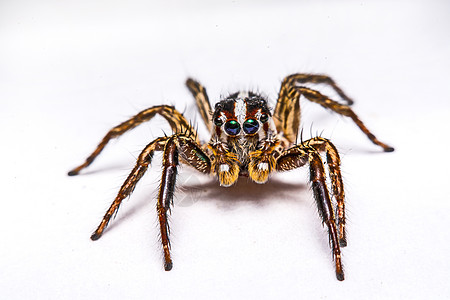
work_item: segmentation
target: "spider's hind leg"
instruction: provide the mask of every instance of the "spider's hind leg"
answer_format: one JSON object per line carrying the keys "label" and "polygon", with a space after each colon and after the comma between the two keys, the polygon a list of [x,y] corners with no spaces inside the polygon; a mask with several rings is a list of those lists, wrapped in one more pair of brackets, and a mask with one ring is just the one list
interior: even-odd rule
{"label": "spider's hind leg", "polygon": [[212,122],[211,120],[212,112],[208,96],[205,88],[198,82],[190,78],[187,78],[186,85],[195,98],[197,106],[204,123],[209,131],[210,133],[212,129]]}
{"label": "spider's hind leg", "polygon": [[[373,143],[383,148],[385,152],[393,152],[394,148],[378,140],[375,136],[365,125],[353,111],[349,106],[354,101],[346,95],[336,84],[331,78],[325,75],[303,74],[293,74],[285,78],[282,83],[279,94],[277,103],[274,112],[274,119],[278,132],[283,132],[284,136],[292,143],[296,141],[300,120],[300,98],[302,95],[311,102],[314,102],[341,115],[349,117]],[[327,84],[333,88],[346,104],[342,104],[326,96],[315,90],[301,85],[307,83],[322,83]]]}
{"label": "spider's hind leg", "polygon": [[347,105],[352,105],[354,102],[349,96],[344,93],[342,89],[338,86],[332,78],[326,75],[320,74],[311,74],[297,73],[286,77],[283,81],[282,86],[282,91],[284,89],[288,89],[292,86],[294,86],[298,83],[302,84],[307,83],[320,84],[324,84],[328,85],[345,101]]}
{"label": "spider's hind leg", "polygon": [[383,148],[385,152],[393,152],[394,148],[380,141],[376,137],[365,125],[348,105],[341,104],[331,99],[317,91],[304,87],[296,87],[295,89],[301,94],[305,96],[309,100],[319,104],[325,108],[331,109],[333,111],[341,115],[346,116],[352,119],[353,121],[373,143]]}

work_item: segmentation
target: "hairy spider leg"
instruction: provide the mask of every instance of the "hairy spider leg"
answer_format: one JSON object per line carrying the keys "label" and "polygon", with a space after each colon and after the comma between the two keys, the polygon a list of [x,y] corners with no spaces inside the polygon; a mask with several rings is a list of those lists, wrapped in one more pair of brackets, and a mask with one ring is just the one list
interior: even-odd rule
{"label": "hairy spider leg", "polygon": [[105,214],[101,222],[98,227],[95,231],[91,236],[91,240],[98,240],[109,223],[112,216],[116,214],[123,199],[130,195],[133,191],[138,181],[140,180],[147,170],[150,164],[155,150],[159,150],[160,151],[164,149],[164,145],[168,138],[167,137],[163,137],[155,140],[148,144],[141,153],[138,158],[135,166],[121,187],[115,199]]}
{"label": "hairy spider leg", "polygon": [[[324,169],[322,160],[318,151],[306,141],[303,144],[297,145],[284,151],[282,155],[277,160],[276,170],[281,171],[286,171],[301,167],[309,162],[310,168],[310,179],[314,195],[318,210],[323,222],[327,226],[330,243],[333,253],[335,263],[336,275],[337,279],[341,281],[344,280],[344,274],[342,266],[340,246],[336,223],[336,219],[326,183],[326,174]],[[335,175],[340,177],[340,172]]]}
{"label": "hairy spider leg", "polygon": [[128,120],[111,129],[104,137],[90,156],[86,159],[84,163],[70,171],[67,175],[72,176],[77,175],[80,171],[90,165],[106,146],[110,140],[118,137],[130,130],[145,122],[150,121],[157,113],[166,119],[171,127],[174,133],[186,132],[189,136],[194,136],[197,140],[196,132],[183,115],[172,106],[164,105],[159,105],[143,110]]}
{"label": "hairy spider leg", "polygon": [[169,236],[170,230],[167,218],[167,213],[170,212],[170,208],[173,202],[173,197],[177,173],[177,167],[179,163],[177,146],[173,141],[173,136],[167,142],[164,149],[162,166],[163,168],[157,202],[157,212],[160,225],[161,240],[164,254],[164,269],[169,272],[172,268],[172,261],[170,253],[170,243]]}
{"label": "hairy spider leg", "polygon": [[287,92],[287,89],[292,86],[294,86],[298,83],[302,84],[306,83],[321,84],[325,84],[331,86],[334,90],[348,105],[352,105],[354,102],[350,97],[346,95],[343,91],[335,82],[332,78],[326,75],[320,74],[310,74],[296,73],[298,74],[293,74],[286,77],[283,81],[280,92],[281,93]]}
{"label": "hairy spider leg", "polygon": [[[383,148],[387,152],[393,152],[394,148],[378,140],[368,129],[348,105],[338,103],[337,101],[333,100],[317,91],[306,87],[294,85],[298,82],[304,83],[309,82],[315,83],[321,81],[315,78],[312,82],[307,80],[307,75],[304,74],[301,76],[297,73],[286,78],[283,82],[279,95],[276,107],[274,113],[274,120],[278,131],[283,133],[286,138],[293,144],[297,138],[300,119],[300,106],[299,102],[301,94],[310,101],[318,104],[337,113],[351,118],[355,123],[366,135],[373,143]],[[339,93],[340,89],[336,90],[341,97],[348,102],[352,100],[345,95]],[[302,80],[296,81],[296,77],[303,77]]]}
{"label": "hairy spider leg", "polygon": [[209,174],[211,169],[211,165],[209,157],[205,154],[198,144],[191,137],[184,134],[175,134],[168,137],[162,137],[155,140],[145,147],[139,156],[135,166],[123,184],[111,206],[107,211],[98,227],[91,237],[92,241],[100,238],[110,221],[112,216],[116,214],[123,199],[130,195],[133,191],[137,183],[142,177],[151,163],[154,151],[163,151],[163,172],[158,195],[157,208],[158,217],[159,221],[165,261],[164,267],[168,272],[172,267],[172,262],[170,256],[169,225],[167,219],[167,214],[170,210],[170,206],[172,202],[177,172],[176,168],[179,164],[179,156],[183,161],[202,173]]}
{"label": "hairy spider leg", "polygon": [[304,87],[294,87],[298,92],[303,95],[309,100],[313,102],[317,103],[326,108],[328,108],[341,115],[343,115],[351,118],[355,123],[366,135],[374,144],[378,145],[383,148],[385,152],[390,152],[394,151],[394,148],[388,145],[383,143],[376,138],[363,123],[353,111],[349,106],[341,104],[331,99],[317,91]]}
{"label": "hairy spider leg", "polygon": [[328,140],[324,138],[320,137],[315,137],[302,143],[305,145],[314,147],[317,151],[324,152],[326,155],[327,163],[331,184],[332,189],[331,189],[333,197],[337,203],[336,211],[337,217],[337,223],[339,227],[339,243],[341,247],[345,247],[347,245],[346,232],[345,223],[346,225],[345,209],[345,205],[344,198],[345,200],[344,187],[342,177],[340,169],[340,159],[339,154],[335,146]]}
{"label": "hairy spider leg", "polygon": [[295,143],[297,138],[300,125],[300,121],[301,113],[300,106],[299,95],[294,95],[294,97],[289,97],[292,95],[287,95],[284,91],[285,87],[282,86],[273,115],[273,119],[278,133],[283,135],[291,144]]}
{"label": "hairy spider leg", "polygon": [[168,139],[164,148],[162,166],[163,168],[157,203],[157,212],[160,225],[161,240],[164,254],[164,267],[166,271],[170,271],[172,268],[172,261],[170,253],[170,241],[169,237],[170,231],[167,215],[173,203],[173,198],[177,174],[177,169],[179,165],[179,156],[187,163],[195,168],[200,172],[208,174],[211,169],[211,165],[209,157],[205,154],[195,142],[189,139],[188,137],[175,134]]}
{"label": "hairy spider leg", "polygon": [[336,274],[337,279],[341,281],[344,280],[344,274],[342,266],[340,248],[338,240],[338,235],[336,225],[336,219],[334,214],[332,205],[327,188],[325,178],[325,174],[322,161],[318,153],[311,152],[310,155],[310,180],[312,183],[312,187],[320,216],[321,216],[323,221],[327,226],[333,252],[335,262]]}
{"label": "hairy spider leg", "polygon": [[353,104],[353,100],[343,92],[341,88],[337,86],[333,79],[327,75],[311,74],[305,74],[299,73],[297,74],[293,74],[285,77],[281,85],[277,103],[274,112],[274,119],[278,132],[283,132],[286,138],[292,143],[294,143],[297,137],[298,131],[300,124],[300,95],[292,97],[290,95],[290,89],[296,86],[296,84],[301,83],[326,84],[332,87],[345,102],[349,105]]}
{"label": "hairy spider leg", "polygon": [[212,114],[212,111],[207,93],[205,88],[198,82],[190,78],[187,78],[186,85],[194,97],[196,101],[197,107],[203,120],[203,121],[207,128],[210,133],[213,127],[211,118]]}

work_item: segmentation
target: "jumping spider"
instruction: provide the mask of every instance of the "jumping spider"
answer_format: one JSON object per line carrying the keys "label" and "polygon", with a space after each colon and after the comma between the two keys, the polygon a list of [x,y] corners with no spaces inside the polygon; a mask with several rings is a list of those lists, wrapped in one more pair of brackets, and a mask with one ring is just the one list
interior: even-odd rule
{"label": "jumping spider", "polygon": [[[340,248],[347,245],[345,223],[344,191],[340,168],[340,158],[335,146],[326,138],[318,137],[296,143],[300,120],[300,96],[305,98],[337,113],[351,118],[373,143],[380,146],[387,152],[395,151],[393,148],[379,141],[365,126],[350,107],[353,102],[328,76],[311,74],[292,74],[283,80],[274,111],[270,111],[267,101],[263,96],[250,92],[240,92],[232,94],[217,103],[212,111],[205,88],[193,79],[187,79],[186,85],[194,97],[202,118],[211,134],[209,142],[201,143],[194,129],[181,113],[171,106],[165,105],[155,106],[142,111],[133,117],[110,130],[83,164],[69,172],[68,175],[76,175],[94,161],[110,140],[117,137],[139,125],[150,120],[157,114],[165,118],[173,129],[173,135],[156,138],[142,150],[133,169],[121,187],[117,196],[107,211],[98,227],[90,238],[95,241],[100,238],[111,218],[117,211],[123,199],[130,195],[150,164],[155,151],[163,151],[162,173],[157,202],[157,209],[164,255],[164,267],[167,272],[172,269],[167,215],[171,208],[179,163],[184,163],[203,173],[217,176],[220,185],[228,187],[234,184],[240,175],[248,177],[253,181],[261,184],[267,181],[270,173],[292,170],[309,164],[311,185],[321,218],[327,227],[334,259],[337,279],[344,280]],[[305,83],[325,84],[331,87],[342,99],[346,104],[338,103],[317,91],[304,86]],[[331,185],[331,190],[326,186],[326,174],[320,153],[325,153]]]}

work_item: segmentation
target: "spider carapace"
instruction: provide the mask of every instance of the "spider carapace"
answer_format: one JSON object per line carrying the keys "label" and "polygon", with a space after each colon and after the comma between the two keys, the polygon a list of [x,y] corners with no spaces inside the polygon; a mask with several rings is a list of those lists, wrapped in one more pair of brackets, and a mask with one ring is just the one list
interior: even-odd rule
{"label": "spider carapace", "polygon": [[[297,142],[297,136],[300,125],[300,100],[301,96],[337,113],[351,118],[373,143],[381,147],[387,152],[392,152],[393,148],[379,141],[366,127],[350,107],[353,102],[335,83],[329,76],[313,74],[292,74],[283,80],[275,108],[272,113],[264,96],[249,92],[241,92],[233,94],[218,102],[212,111],[205,88],[193,79],[188,79],[185,83],[193,95],[202,118],[211,134],[210,141],[201,144],[195,130],[182,114],[173,107],[166,105],[154,106],[141,112],[110,130],[85,162],[67,174],[75,175],[92,163],[109,141],[151,119],[157,114],[165,118],[172,128],[172,135],[157,138],[149,143],[139,155],[135,166],[119,190],[118,194],[91,237],[92,241],[99,239],[124,198],[131,194],[137,183],[148,169],[155,151],[163,151],[162,175],[157,198],[157,210],[164,256],[164,266],[166,271],[172,270],[172,261],[170,251],[168,215],[171,208],[179,164],[184,163],[203,173],[217,176],[220,186],[232,186],[240,176],[246,176],[256,183],[265,183],[272,172],[286,171],[309,165],[311,185],[320,216],[327,228],[335,265],[337,280],[345,280],[341,259],[341,248],[347,245],[345,222],[344,188],[341,175],[339,154],[335,147],[327,138],[315,137],[305,141]],[[340,97],[341,103],[334,100],[316,90],[306,87],[308,83],[329,85]],[[322,155],[327,163],[327,171],[325,171]],[[327,188],[327,174],[331,184],[331,188]]]}

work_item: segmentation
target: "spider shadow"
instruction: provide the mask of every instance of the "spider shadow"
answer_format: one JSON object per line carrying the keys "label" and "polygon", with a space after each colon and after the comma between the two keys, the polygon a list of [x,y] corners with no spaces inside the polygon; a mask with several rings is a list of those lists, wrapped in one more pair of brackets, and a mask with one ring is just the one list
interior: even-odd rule
{"label": "spider shadow", "polygon": [[[250,203],[262,207],[274,201],[287,201],[309,203],[310,198],[306,196],[309,189],[307,184],[301,182],[297,183],[292,183],[284,182],[276,178],[271,178],[266,184],[258,184],[245,177],[239,179],[237,183],[229,187],[221,187],[215,178],[209,178],[207,182],[201,183],[196,179],[198,174],[188,173],[187,176],[191,175],[184,183],[180,182],[174,197],[174,208],[191,206],[199,202],[215,202],[218,208],[224,210],[232,210],[238,208],[241,204]],[[154,205],[156,201],[157,189],[151,193],[144,192],[140,193],[131,199],[130,203],[121,203],[126,204],[127,208],[121,207],[123,211],[109,225],[105,233],[113,229],[134,216],[139,211],[146,208],[150,203]],[[156,189],[157,185],[150,185]]]}
{"label": "spider shadow", "polygon": [[[343,152],[346,155],[350,154],[369,155],[382,155],[388,153],[384,151],[379,149],[374,149],[370,147],[354,146],[349,146],[347,147],[344,143],[341,147],[349,150],[343,151],[339,151],[341,154],[341,156]],[[397,152],[397,147],[396,150]]]}
{"label": "spider shadow", "polygon": [[248,178],[242,177],[232,186],[228,187],[221,187],[216,179],[212,179],[205,183],[194,183],[186,182],[180,189],[184,191],[179,193],[174,201],[177,206],[189,206],[199,202],[209,202],[214,201],[219,208],[226,210],[234,209],[242,203],[251,203],[258,206],[264,206],[273,201],[294,201],[296,202],[306,200],[307,197],[302,197],[308,189],[307,183],[294,183],[284,182],[274,177],[264,184],[259,184],[255,183]]}
{"label": "spider shadow", "polygon": [[[311,205],[311,196],[307,195],[310,190],[308,184],[302,182],[296,183],[286,182],[273,176],[266,184],[258,184],[253,182],[247,178],[239,178],[238,182],[230,187],[221,187],[216,178],[209,178],[205,183],[195,182],[191,179],[184,182],[179,182],[178,191],[175,192],[174,203],[173,208],[190,206],[199,203],[213,202],[219,210],[230,211],[238,208],[249,203],[258,207],[263,207],[275,201],[286,201],[303,205]],[[136,199],[131,199],[133,204],[127,208],[112,222],[109,225],[105,232],[106,233],[120,226],[143,209],[147,209],[150,205],[156,206],[156,200],[157,190],[148,194],[148,190],[138,194]],[[330,250],[327,237],[321,222],[316,222],[313,226],[316,236],[320,237],[318,242],[325,253]],[[157,184],[150,184],[152,188],[157,189]],[[302,177],[292,171],[292,176]],[[190,174],[195,178],[199,174]]]}
{"label": "spider shadow", "polygon": [[[253,182],[247,178],[239,178],[236,184],[230,187],[221,187],[215,178],[203,184],[185,184],[181,187],[184,189],[185,197],[195,197],[188,205],[178,204],[178,206],[186,206],[193,205],[197,202],[209,202],[213,201],[220,210],[228,211],[239,208],[244,204],[249,203],[258,207],[263,207],[275,201],[285,201],[310,207],[311,205],[315,206],[311,190],[308,184],[301,181],[302,177],[296,172],[290,172],[291,176],[295,176],[299,179],[298,183],[287,182],[274,176],[265,184],[258,184]],[[312,227],[318,238],[318,242],[325,253],[329,251],[329,244],[326,231],[320,219],[319,214],[317,214],[317,222],[313,222]]]}
{"label": "spider shadow", "polygon": [[91,170],[83,170],[81,174],[84,175],[93,175],[101,173],[106,173],[107,171],[122,170],[128,172],[130,172],[130,164],[122,163],[111,163],[106,166],[94,168]]}

